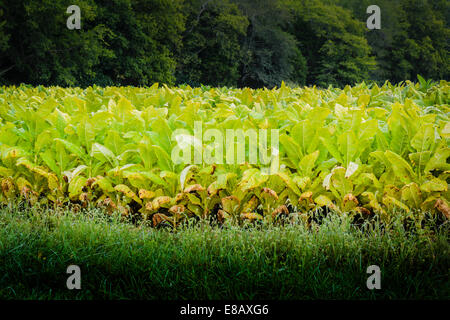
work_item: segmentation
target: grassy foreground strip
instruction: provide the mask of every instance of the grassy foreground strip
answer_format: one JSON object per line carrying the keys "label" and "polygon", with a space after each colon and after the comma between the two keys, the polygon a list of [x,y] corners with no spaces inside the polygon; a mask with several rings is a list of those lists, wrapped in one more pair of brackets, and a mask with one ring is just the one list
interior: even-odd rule
{"label": "grassy foreground strip", "polygon": [[[354,226],[346,216],[328,216],[319,227],[307,228],[303,223],[284,226],[215,228],[208,225],[198,225],[173,231],[138,226],[107,216],[102,211],[92,210],[76,215],[69,212],[60,213],[34,208],[2,207],[0,213],[0,299],[236,299],[448,299],[450,256],[448,222],[435,230],[428,228],[407,232],[400,221],[385,229],[375,225],[364,231]],[[382,270],[382,289],[371,291],[366,288],[366,267],[377,264]],[[81,267],[82,290],[67,290],[66,285],[66,269],[71,263]]]}

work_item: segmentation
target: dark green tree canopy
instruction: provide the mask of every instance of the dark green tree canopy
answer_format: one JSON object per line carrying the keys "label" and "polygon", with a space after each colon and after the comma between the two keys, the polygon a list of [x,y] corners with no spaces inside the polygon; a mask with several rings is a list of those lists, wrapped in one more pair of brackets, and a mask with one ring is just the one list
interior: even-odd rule
{"label": "dark green tree canopy", "polygon": [[[366,30],[366,37],[377,61],[377,68],[370,73],[370,78],[379,81],[389,80],[393,82],[398,82],[408,79],[415,79],[417,74],[432,79],[448,79],[450,75],[449,48],[450,31],[449,27],[450,7],[450,2],[445,0],[378,0],[377,5],[381,8],[382,24],[381,30]],[[351,10],[356,18],[361,21],[365,21],[367,17],[366,8],[374,2],[367,0],[339,0],[334,2]]]}
{"label": "dark green tree canopy", "polygon": [[240,41],[245,36],[248,25],[248,20],[234,3],[226,0],[198,0],[185,3],[184,10],[188,17],[185,30],[183,34],[183,46],[179,56],[176,77],[178,83],[187,83],[194,85],[206,84],[216,86],[235,86],[239,77],[239,67],[242,56]]}
{"label": "dark green tree canopy", "polygon": [[[409,79],[414,80],[419,74],[428,79],[449,79],[450,72],[449,51],[450,30],[449,26],[450,4],[447,0],[380,0],[376,3],[381,9],[381,30],[370,30],[366,27],[367,7],[373,3],[369,0],[114,0],[59,0],[0,0],[0,84],[58,85],[62,86],[117,85],[147,86],[155,83],[224,86],[272,87],[280,85],[282,81],[295,85],[343,86],[361,81],[398,82]],[[81,30],[70,30],[66,27],[67,9],[73,3],[81,8]]]}

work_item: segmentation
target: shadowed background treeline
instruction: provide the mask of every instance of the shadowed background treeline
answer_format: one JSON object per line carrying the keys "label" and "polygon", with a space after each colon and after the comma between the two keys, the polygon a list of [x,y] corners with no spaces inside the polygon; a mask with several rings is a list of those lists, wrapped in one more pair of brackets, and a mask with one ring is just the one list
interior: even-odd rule
{"label": "shadowed background treeline", "polygon": [[[246,87],[279,86],[282,80],[295,85],[342,86],[368,80],[397,82],[408,79],[415,79],[417,74],[436,80],[449,78],[450,3],[445,0],[360,0],[141,0],[0,0],[0,85],[18,84],[74,86],[106,85],[128,85],[141,86],[155,83]],[[70,30],[66,27],[67,7],[74,4],[81,8],[81,30]],[[381,30],[367,30],[367,6],[377,4],[381,9]]]}

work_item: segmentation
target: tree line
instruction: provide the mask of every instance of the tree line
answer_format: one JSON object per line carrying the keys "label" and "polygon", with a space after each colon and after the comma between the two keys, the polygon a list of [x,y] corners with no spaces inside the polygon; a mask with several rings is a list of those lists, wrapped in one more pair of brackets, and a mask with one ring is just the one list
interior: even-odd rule
{"label": "tree line", "polygon": [[[370,0],[124,0],[0,0],[0,84],[58,85],[62,86],[117,85],[145,86],[155,83],[243,87],[278,87],[282,81],[298,85],[343,86],[363,81],[394,82],[416,78],[417,74],[436,80],[449,78],[450,70],[449,53],[449,1],[442,0],[376,0],[381,10],[381,30],[369,30],[366,25],[367,16],[366,9],[374,2]],[[70,30],[66,27],[67,9],[71,5],[77,5],[81,10],[81,30]]]}

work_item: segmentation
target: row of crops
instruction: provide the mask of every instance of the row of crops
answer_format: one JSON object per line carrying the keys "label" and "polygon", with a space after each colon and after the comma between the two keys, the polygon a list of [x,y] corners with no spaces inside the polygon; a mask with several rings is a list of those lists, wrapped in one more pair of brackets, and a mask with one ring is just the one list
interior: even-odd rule
{"label": "row of crops", "polygon": [[[0,87],[0,202],[4,204],[20,200],[36,205],[69,206],[74,209],[91,206],[101,207],[110,213],[118,211],[125,215],[149,219],[155,225],[162,223],[175,225],[191,217],[216,219],[221,222],[252,220],[273,221],[281,216],[292,217],[302,216],[319,208],[359,214],[365,217],[376,215],[387,221],[399,210],[420,217],[427,213],[450,217],[448,181],[450,176],[449,82],[442,81],[431,86],[422,86],[410,82],[395,86],[388,83],[382,86],[362,84],[342,89],[290,88],[283,85],[277,89],[249,89],[170,87],[155,85],[149,88],[115,87],[64,88],[54,87]],[[262,164],[238,163],[173,163],[171,155],[178,142],[171,134],[182,128],[194,135],[195,122],[201,122],[204,131],[212,128],[224,133],[228,129],[279,129],[279,171],[267,172]],[[203,149],[208,148],[207,142],[202,142]]]}

